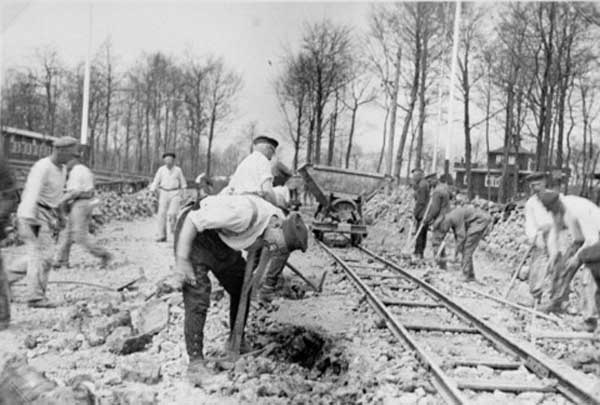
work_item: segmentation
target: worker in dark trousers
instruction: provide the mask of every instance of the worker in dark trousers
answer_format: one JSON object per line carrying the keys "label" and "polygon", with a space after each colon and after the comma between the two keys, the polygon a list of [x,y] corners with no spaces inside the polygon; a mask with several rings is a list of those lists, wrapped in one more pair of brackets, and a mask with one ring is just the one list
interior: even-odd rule
{"label": "worker in dark trousers", "polygon": [[[600,237],[598,242],[583,248],[569,259],[566,264],[567,272],[571,271],[575,271],[582,265],[586,267],[591,274],[591,277],[596,287],[594,290],[594,300],[596,312],[597,314],[600,310]],[[597,317],[592,317],[586,316],[589,311],[590,310],[584,309],[584,318],[582,324],[576,329],[584,330],[590,332],[594,332],[597,327]]]}
{"label": "worker in dark trousers", "polygon": [[176,270],[170,280],[163,281],[159,289],[182,289],[185,309],[184,330],[187,351],[190,361],[188,368],[188,378],[193,385],[203,385],[212,376],[205,363],[203,353],[203,330],[210,302],[211,283],[207,272],[212,272],[230,295],[230,311],[229,315],[230,329],[234,326],[243,284],[246,263],[241,254],[241,250],[269,249],[269,253],[274,255],[288,253],[298,249],[306,251],[308,232],[299,214],[295,213],[286,218],[282,211],[259,196],[247,195],[225,195],[209,196],[200,201],[200,209],[183,213],[178,219],[175,235]]}
{"label": "worker in dark trousers", "polygon": [[458,255],[462,256],[461,265],[464,281],[475,281],[475,276],[473,262],[473,255],[479,243],[486,234],[492,222],[491,216],[486,212],[469,205],[457,207],[445,214],[434,229],[434,239],[439,247],[449,230],[453,231],[456,242],[456,259]]}
{"label": "worker in dark trousers", "polygon": [[413,231],[418,233],[415,243],[414,252],[414,259],[419,260],[423,259],[424,251],[426,246],[428,227],[423,222],[424,217],[428,206],[430,194],[430,187],[428,182],[424,177],[424,172],[418,168],[412,171],[413,177],[413,184],[415,204],[413,210],[414,224]]}
{"label": "worker in dark trousers", "polygon": [[[17,203],[17,197],[15,180],[11,172],[6,159],[0,159],[0,241],[6,237],[5,233],[5,229],[9,222],[10,214],[16,209]],[[0,331],[7,328],[10,322],[10,289],[7,275],[4,269],[1,254],[0,256]]]}
{"label": "worker in dark trousers", "polygon": [[[426,180],[428,181],[431,191],[430,195],[431,201],[424,219],[425,224],[433,229],[437,227],[443,218],[443,217],[450,209],[451,194],[449,186],[442,182],[438,182],[435,173],[426,176]],[[438,253],[440,247],[441,241],[434,238],[432,241],[432,247],[437,265],[442,269],[446,269],[445,249]]]}

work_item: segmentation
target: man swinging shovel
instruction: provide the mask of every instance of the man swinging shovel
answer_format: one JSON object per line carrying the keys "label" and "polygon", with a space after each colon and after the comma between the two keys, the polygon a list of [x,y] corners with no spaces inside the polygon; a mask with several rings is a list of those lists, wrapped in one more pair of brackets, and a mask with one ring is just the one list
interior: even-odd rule
{"label": "man swinging shovel", "polygon": [[[161,284],[166,288],[182,289],[185,309],[184,322],[184,332],[187,352],[189,357],[188,378],[193,385],[205,385],[212,375],[205,362],[203,351],[203,331],[210,300],[211,285],[207,272],[212,272],[230,296],[229,322],[231,331],[226,344],[227,351],[239,352],[245,350],[243,329],[248,312],[248,300],[251,288],[260,281],[270,257],[283,251],[306,250],[308,231],[299,214],[293,213],[286,218],[281,210],[258,196],[252,195],[218,195],[207,197],[200,202],[200,209],[193,211],[188,209],[180,215],[176,229],[175,238],[176,272]],[[258,268],[254,271],[254,259],[262,248]],[[242,257],[241,250],[249,251],[249,265]]]}

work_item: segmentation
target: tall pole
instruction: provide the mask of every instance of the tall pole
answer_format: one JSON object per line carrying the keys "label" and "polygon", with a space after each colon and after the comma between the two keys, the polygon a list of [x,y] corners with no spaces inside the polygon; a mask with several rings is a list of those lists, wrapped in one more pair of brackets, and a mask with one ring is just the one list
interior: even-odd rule
{"label": "tall pole", "polygon": [[450,81],[447,125],[444,173],[445,177],[448,178],[449,172],[449,166],[451,151],[451,140],[453,133],[454,107],[454,95],[456,84],[456,71],[458,47],[458,41],[460,21],[461,2],[457,0],[456,5],[453,32],[453,38]]}
{"label": "tall pole", "polygon": [[83,89],[82,117],[81,124],[81,145],[87,145],[88,139],[88,122],[89,100],[90,74],[90,64],[92,40],[92,5],[90,2],[89,11],[88,44],[85,65]]}

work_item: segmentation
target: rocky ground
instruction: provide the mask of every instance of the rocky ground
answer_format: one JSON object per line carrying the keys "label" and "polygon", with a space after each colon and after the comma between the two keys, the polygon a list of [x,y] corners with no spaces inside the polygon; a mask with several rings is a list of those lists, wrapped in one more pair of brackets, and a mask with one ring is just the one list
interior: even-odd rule
{"label": "rocky ground", "polygon": [[[157,244],[153,241],[155,221],[146,217],[129,220],[146,212],[146,203],[132,211],[119,203],[116,198],[110,203],[125,212],[98,229],[98,240],[115,254],[115,261],[106,269],[100,269],[97,261],[75,247],[70,268],[50,273],[50,281],[79,280],[115,288],[142,275],[142,280],[121,293],[86,285],[50,284],[48,297],[61,303],[60,308],[29,310],[22,301],[23,286],[14,288],[13,322],[8,331],[0,332],[0,362],[17,354],[60,385],[68,385],[83,378],[91,381],[94,393],[102,404],[238,403],[295,404],[318,403],[442,404],[432,386],[426,371],[420,366],[413,353],[396,340],[324,252],[311,240],[307,254],[294,253],[290,261],[315,282],[327,271],[323,292],[317,295],[286,269],[279,291],[280,295],[269,307],[253,304],[248,329],[248,339],[254,350],[263,350],[241,358],[233,366],[211,361],[215,377],[209,386],[195,389],[185,381],[187,357],[183,340],[183,308],[180,295],[171,295],[156,305],[166,305],[167,326],[149,338],[133,339],[142,329],[139,313],[156,282],[171,271],[173,263],[171,243]],[[367,207],[372,227],[366,245],[407,265],[402,253],[409,225],[406,218],[412,204],[402,192],[390,198],[379,197]],[[484,318],[520,337],[527,338],[527,315],[467,292],[457,280],[457,271],[441,272],[424,263],[411,269],[427,275],[435,285],[461,299],[463,303]],[[518,259],[516,254],[495,254],[493,245],[476,256],[478,283],[471,287],[497,295],[501,294]],[[214,281],[211,306],[205,332],[205,353],[212,359],[224,355],[222,348],[228,333],[228,296]],[[540,346],[547,352],[563,358],[590,375],[596,374],[598,347],[588,342],[541,342]],[[555,403],[541,395],[508,397],[499,392],[480,397],[487,403]],[[510,298],[529,305],[527,286],[521,281]],[[11,246],[2,250],[7,266],[24,251],[22,246]],[[538,327],[557,328],[550,323],[538,321]],[[568,326],[578,319],[573,316],[564,316]]]}

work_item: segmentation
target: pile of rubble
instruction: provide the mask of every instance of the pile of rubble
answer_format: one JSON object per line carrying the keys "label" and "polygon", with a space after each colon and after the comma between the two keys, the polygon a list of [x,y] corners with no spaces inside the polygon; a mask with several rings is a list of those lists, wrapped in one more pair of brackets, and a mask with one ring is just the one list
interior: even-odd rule
{"label": "pile of rubble", "polygon": [[114,220],[119,220],[130,221],[136,218],[152,216],[156,210],[158,203],[156,194],[146,189],[133,194],[120,194],[113,191],[101,192],[96,196],[100,200],[100,204],[94,209],[93,216],[95,225],[101,225]]}

